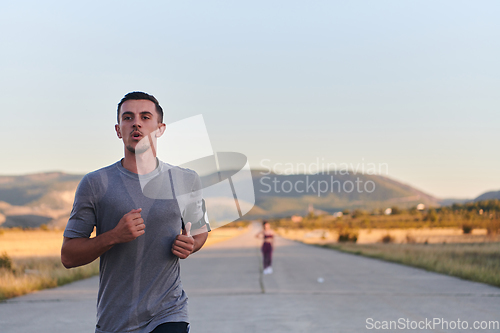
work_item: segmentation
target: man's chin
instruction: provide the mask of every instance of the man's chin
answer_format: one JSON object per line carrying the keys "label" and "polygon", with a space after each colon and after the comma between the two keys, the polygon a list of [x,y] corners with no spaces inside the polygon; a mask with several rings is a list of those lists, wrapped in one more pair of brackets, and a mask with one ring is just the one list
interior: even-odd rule
{"label": "man's chin", "polygon": [[134,147],[130,145],[127,145],[126,148],[128,151],[134,154],[139,155],[143,154],[149,150],[150,150],[150,146],[149,145],[143,146],[145,145],[142,145]]}

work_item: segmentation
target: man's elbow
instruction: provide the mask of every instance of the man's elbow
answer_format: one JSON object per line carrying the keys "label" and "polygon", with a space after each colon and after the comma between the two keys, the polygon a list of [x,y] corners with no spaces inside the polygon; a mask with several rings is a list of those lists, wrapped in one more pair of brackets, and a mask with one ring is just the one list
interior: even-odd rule
{"label": "man's elbow", "polygon": [[61,262],[63,266],[67,269],[73,268],[74,266],[71,261],[67,260],[69,259],[67,258],[63,255],[61,255]]}
{"label": "man's elbow", "polygon": [[65,260],[61,260],[62,263],[65,268],[68,269],[74,268],[76,266],[72,266],[70,263],[63,261]]}
{"label": "man's elbow", "polygon": [[63,266],[67,269],[73,268],[77,266],[71,259],[71,258],[66,252],[68,251],[65,251],[64,246],[61,251],[61,262]]}
{"label": "man's elbow", "polygon": [[77,265],[72,257],[70,250],[68,247],[70,239],[65,239],[62,246],[61,251],[61,262],[64,267],[68,269],[73,268],[78,266],[80,265]]}

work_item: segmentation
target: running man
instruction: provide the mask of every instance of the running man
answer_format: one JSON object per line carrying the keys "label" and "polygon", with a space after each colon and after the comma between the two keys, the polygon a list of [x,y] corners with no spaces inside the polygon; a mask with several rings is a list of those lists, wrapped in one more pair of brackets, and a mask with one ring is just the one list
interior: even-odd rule
{"label": "running man", "polygon": [[[141,92],[130,92],[118,103],[116,133],[124,145],[124,157],[116,163],[85,175],[78,186],[72,211],[65,231],[61,254],[62,263],[68,268],[85,265],[100,257],[100,279],[97,303],[97,314],[96,333],[126,332],[133,333],[189,332],[189,321],[187,309],[187,297],[181,284],[179,259],[185,259],[202,247],[210,229],[204,210],[200,179],[194,171],[177,167],[161,161],[156,156],[156,141],[165,131],[166,126],[163,122],[163,110],[154,96]],[[95,226],[97,237],[89,238]]]}

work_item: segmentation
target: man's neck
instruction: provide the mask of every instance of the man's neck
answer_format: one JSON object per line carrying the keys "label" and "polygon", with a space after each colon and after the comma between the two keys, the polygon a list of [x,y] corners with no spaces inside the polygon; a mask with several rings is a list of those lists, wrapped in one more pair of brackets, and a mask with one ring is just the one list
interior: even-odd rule
{"label": "man's neck", "polygon": [[147,151],[143,154],[137,155],[125,149],[125,156],[121,162],[122,166],[129,171],[139,175],[147,174],[153,171],[157,168],[158,164],[157,158],[149,151]]}

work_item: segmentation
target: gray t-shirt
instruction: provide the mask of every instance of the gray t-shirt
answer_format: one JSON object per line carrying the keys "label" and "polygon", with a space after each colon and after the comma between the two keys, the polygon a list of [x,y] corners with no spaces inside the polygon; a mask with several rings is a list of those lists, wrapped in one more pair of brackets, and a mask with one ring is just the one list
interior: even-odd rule
{"label": "gray t-shirt", "polygon": [[173,166],[159,161],[158,167],[151,173],[140,176],[125,169],[119,162],[85,175],[78,186],[72,211],[63,236],[71,238],[89,237],[95,225],[97,236],[114,228],[122,217],[133,209],[142,208],[141,215],[146,226],[145,234],[130,242],[118,244],[100,256],[100,279],[97,306],[97,318],[96,333],[119,332],[149,333],[158,325],[167,322],[188,322],[187,297],[181,284],[179,258],[171,253],[171,246],[182,227],[181,215],[185,222],[200,222],[194,225],[201,228],[207,221],[206,215],[202,208],[201,187],[200,179],[194,171]]}

